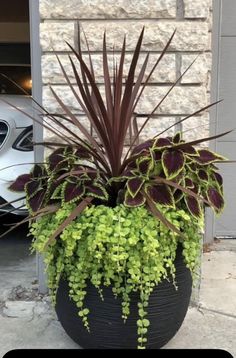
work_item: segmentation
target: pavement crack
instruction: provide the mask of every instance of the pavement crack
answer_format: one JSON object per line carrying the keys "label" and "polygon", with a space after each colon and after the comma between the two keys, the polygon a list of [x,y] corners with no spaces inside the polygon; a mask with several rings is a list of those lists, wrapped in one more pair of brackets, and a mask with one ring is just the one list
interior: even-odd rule
{"label": "pavement crack", "polygon": [[198,309],[199,312],[203,314],[204,314],[204,311],[206,311],[218,314],[224,316],[229,317],[231,318],[236,319],[236,315],[231,314],[223,312],[223,311],[216,310],[208,308],[202,307],[204,306],[199,306]]}

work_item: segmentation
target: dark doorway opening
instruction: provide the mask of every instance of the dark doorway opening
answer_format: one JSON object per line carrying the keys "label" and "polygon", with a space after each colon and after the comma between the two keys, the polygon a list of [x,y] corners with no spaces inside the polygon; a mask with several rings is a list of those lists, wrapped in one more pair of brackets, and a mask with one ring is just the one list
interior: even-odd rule
{"label": "dark doorway opening", "polygon": [[7,79],[14,81],[17,85],[21,87],[30,95],[32,85],[31,76],[30,41],[30,30],[29,7],[29,0],[6,0],[1,1],[0,22],[0,71],[5,77],[1,76],[0,81],[0,94],[7,94],[20,95],[24,94],[19,88]]}

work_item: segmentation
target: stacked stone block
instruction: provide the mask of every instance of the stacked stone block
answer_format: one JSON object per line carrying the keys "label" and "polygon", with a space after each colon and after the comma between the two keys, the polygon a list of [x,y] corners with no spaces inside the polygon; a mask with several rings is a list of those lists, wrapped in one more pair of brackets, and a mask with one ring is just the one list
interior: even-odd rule
{"label": "stacked stone block", "polygon": [[[101,91],[104,91],[101,54],[103,33],[106,29],[108,49],[110,53],[109,61],[112,66],[114,45],[116,57],[118,57],[124,33],[127,37],[127,47],[128,53],[125,68],[127,69],[135,43],[143,26],[145,26],[145,33],[139,67],[146,53],[150,52],[150,68],[157,58],[175,29],[176,33],[168,52],[162,60],[154,73],[141,101],[137,109],[139,125],[143,122],[146,113],[150,113],[156,104],[195,58],[196,61],[163,103],[157,113],[150,121],[143,134],[142,139],[152,136],[187,115],[206,105],[209,101],[211,61],[211,30],[212,16],[211,12],[212,0],[69,0],[40,0],[40,9],[41,21],[40,32],[42,56],[43,103],[51,113],[62,113],[61,109],[51,94],[49,87],[51,85],[73,111],[86,124],[86,119],[66,84],[58,64],[54,51],[59,55],[73,83],[75,82],[68,58],[69,50],[66,41],[77,49],[79,38],[86,58],[88,58],[83,32],[85,32],[92,52],[96,75]],[[209,113],[204,113],[203,115],[194,117],[180,125],[176,126],[175,130],[182,129],[187,139],[207,135],[209,130]],[[50,137],[50,133],[46,133],[45,137]]]}

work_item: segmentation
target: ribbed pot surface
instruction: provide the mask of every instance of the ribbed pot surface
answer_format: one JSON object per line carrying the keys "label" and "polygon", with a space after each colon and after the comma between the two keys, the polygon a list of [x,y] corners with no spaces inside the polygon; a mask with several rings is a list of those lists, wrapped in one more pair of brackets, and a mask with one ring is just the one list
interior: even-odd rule
{"label": "ribbed pot surface", "polygon": [[[61,280],[58,288],[56,310],[58,318],[68,335],[83,348],[88,349],[133,349],[137,348],[137,325],[138,313],[137,304],[139,301],[139,295],[134,293],[131,300],[130,315],[125,324],[121,317],[121,300],[114,298],[111,288],[103,288],[104,301],[102,301],[95,287],[90,284],[87,287],[87,294],[85,300],[85,307],[90,309],[89,319],[90,333],[84,328],[81,319],[78,315],[78,309],[75,304],[68,296],[69,289],[66,281]],[[171,280],[165,280],[156,287],[150,297],[148,309],[148,317],[150,324],[148,331],[146,348],[151,349],[161,348],[174,336],[180,327],[185,317],[189,304],[191,294],[192,280],[190,272],[186,267],[183,261],[182,252],[179,247],[175,261],[176,269],[176,283],[179,289],[176,290]]]}

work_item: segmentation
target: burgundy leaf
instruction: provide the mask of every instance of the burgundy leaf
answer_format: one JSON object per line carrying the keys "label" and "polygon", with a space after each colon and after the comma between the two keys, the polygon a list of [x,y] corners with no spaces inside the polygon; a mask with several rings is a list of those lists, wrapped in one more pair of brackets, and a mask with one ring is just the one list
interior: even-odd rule
{"label": "burgundy leaf", "polygon": [[43,189],[39,189],[34,195],[28,199],[27,200],[29,206],[33,213],[34,212],[35,212],[42,208],[42,205],[44,201],[46,195],[46,191]]}
{"label": "burgundy leaf", "polygon": [[133,149],[132,154],[133,155],[135,155],[145,151],[148,151],[152,146],[154,142],[153,140],[149,140],[145,142],[138,145]]}
{"label": "burgundy leaf", "polygon": [[86,148],[82,146],[78,146],[76,149],[75,156],[79,158],[80,159],[89,159],[93,156],[91,156],[91,152]]}
{"label": "burgundy leaf", "polygon": [[64,157],[69,155],[73,154],[74,149],[73,148],[72,146],[66,146],[64,149],[63,153]]}
{"label": "burgundy leaf", "polygon": [[182,136],[181,137],[181,132],[177,132],[174,136],[172,141],[173,141],[174,144],[179,144],[181,140]]}
{"label": "burgundy leaf", "polygon": [[194,184],[192,180],[193,179],[191,179],[187,177],[185,179],[185,186],[188,188],[194,188]]}
{"label": "burgundy leaf", "polygon": [[139,170],[139,172],[143,175],[148,175],[149,172],[151,168],[152,164],[151,158],[142,158],[138,164]]}
{"label": "burgundy leaf", "polygon": [[26,193],[28,198],[30,198],[34,196],[39,190],[42,190],[42,185],[41,180],[37,179],[39,180],[32,180],[26,183],[25,186],[25,191]]}
{"label": "burgundy leaf", "polygon": [[127,169],[123,172],[122,177],[129,178],[133,177],[134,176],[134,172],[132,170],[128,169]]}
{"label": "burgundy leaf", "polygon": [[135,207],[142,206],[145,202],[146,200],[144,196],[139,192],[138,193],[134,198],[130,195],[128,191],[125,194],[125,196],[124,205],[128,207]]}
{"label": "burgundy leaf", "polygon": [[171,190],[167,185],[163,184],[154,184],[156,185],[148,186],[146,189],[148,196],[157,204],[170,207],[175,207],[173,195]]}
{"label": "burgundy leaf", "polygon": [[63,194],[64,198],[64,201],[67,202],[75,201],[76,199],[80,199],[85,192],[84,186],[80,183],[76,185],[71,183],[66,183],[66,184],[64,188]]}
{"label": "burgundy leaf", "polygon": [[97,184],[93,184],[93,185],[86,186],[87,191],[86,194],[90,196],[98,198],[98,199],[107,200],[107,195],[106,191],[101,185]]}
{"label": "burgundy leaf", "polygon": [[35,178],[39,178],[47,175],[45,167],[41,165],[37,164],[35,164],[32,171],[32,176]]}
{"label": "burgundy leaf", "polygon": [[156,139],[154,147],[154,149],[157,148],[165,148],[171,146],[172,146],[172,144],[170,140],[171,139],[165,138],[160,138]]}
{"label": "burgundy leaf", "polygon": [[193,183],[193,187],[190,189],[196,194],[200,193],[199,192],[199,186],[195,183]]}
{"label": "burgundy leaf", "polygon": [[55,169],[55,168],[58,164],[59,163],[63,160],[64,156],[63,154],[64,152],[64,148],[60,148],[56,150],[50,155],[49,155],[48,159],[49,163],[49,168],[51,171]]}
{"label": "burgundy leaf", "polygon": [[142,187],[143,183],[144,183],[144,179],[143,178],[135,177],[130,179],[129,179],[127,183],[127,187],[130,194],[133,198],[135,197]]}
{"label": "burgundy leaf", "polygon": [[182,149],[181,147],[181,151],[185,154],[189,156],[198,156],[197,150],[192,146],[191,145],[188,145],[184,146]]}
{"label": "burgundy leaf", "polygon": [[181,171],[184,167],[185,162],[185,158],[182,152],[178,150],[165,150],[162,155],[162,163],[165,174],[168,179],[170,179],[176,177]]}
{"label": "burgundy leaf", "polygon": [[177,189],[174,193],[173,196],[174,194],[174,199],[175,203],[177,203],[182,199],[184,194],[183,193],[181,190]]}
{"label": "burgundy leaf", "polygon": [[196,173],[197,173],[197,167],[196,163],[190,163],[192,164],[187,164],[187,166],[191,172]]}
{"label": "burgundy leaf", "polygon": [[218,190],[212,187],[210,187],[207,191],[207,196],[209,201],[212,205],[216,212],[219,213],[221,212],[224,206],[224,199],[222,195],[220,194]]}
{"label": "burgundy leaf", "polygon": [[208,179],[208,174],[205,170],[201,169],[198,171],[198,176],[200,180],[208,182],[209,178]]}
{"label": "burgundy leaf", "polygon": [[25,174],[21,175],[10,185],[8,189],[15,192],[24,192],[24,188],[26,183],[28,183],[31,179],[31,175],[29,174]]}
{"label": "burgundy leaf", "polygon": [[223,186],[223,180],[222,176],[218,173],[216,172],[214,172],[212,173],[213,177],[221,188],[222,184]]}
{"label": "burgundy leaf", "polygon": [[162,152],[160,151],[155,151],[153,154],[154,160],[157,161],[161,160]]}
{"label": "burgundy leaf", "polygon": [[220,160],[225,160],[225,158],[217,154],[205,149],[200,149],[202,150],[198,150],[198,152],[199,156],[194,158],[194,160],[203,165],[209,164]]}
{"label": "burgundy leaf", "polygon": [[189,211],[194,217],[199,218],[202,216],[202,212],[201,207],[199,201],[195,198],[191,196],[185,196],[185,202]]}

